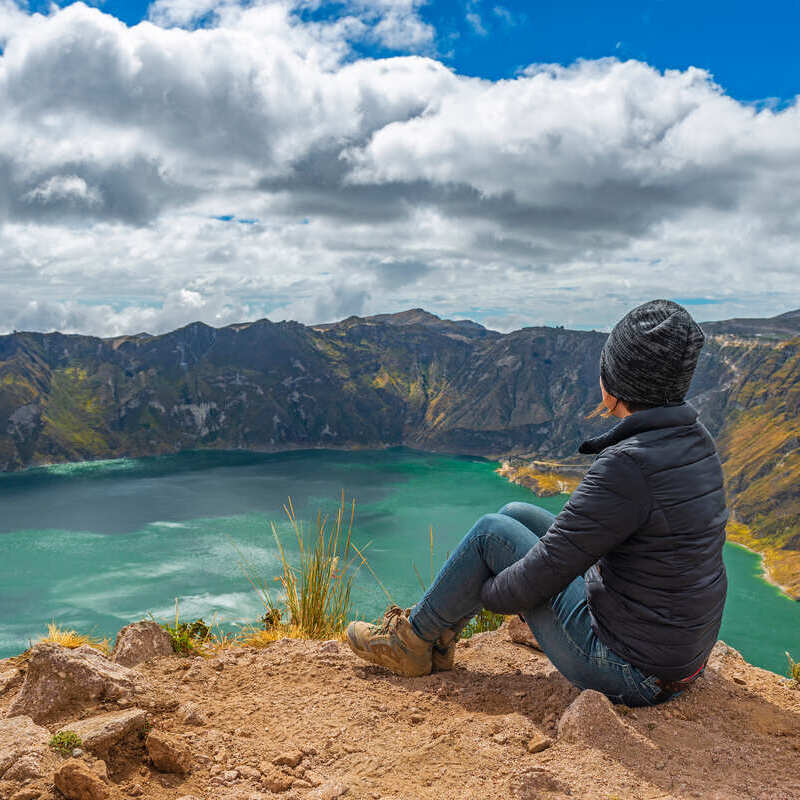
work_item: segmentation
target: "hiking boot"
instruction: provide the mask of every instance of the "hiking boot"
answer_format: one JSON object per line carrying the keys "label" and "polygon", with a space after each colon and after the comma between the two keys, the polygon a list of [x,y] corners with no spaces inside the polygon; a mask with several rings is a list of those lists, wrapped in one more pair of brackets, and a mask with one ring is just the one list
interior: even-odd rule
{"label": "hiking boot", "polygon": [[360,621],[351,622],[346,631],[347,642],[355,654],[366,661],[383,666],[398,674],[411,677],[429,674],[432,669],[432,643],[421,639],[414,631],[408,619],[407,611],[395,605],[391,605],[387,610],[380,626]]}

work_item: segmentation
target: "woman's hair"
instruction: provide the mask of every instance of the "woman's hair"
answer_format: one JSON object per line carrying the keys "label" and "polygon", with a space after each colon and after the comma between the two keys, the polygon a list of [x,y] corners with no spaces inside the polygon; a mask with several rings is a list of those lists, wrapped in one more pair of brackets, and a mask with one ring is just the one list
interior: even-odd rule
{"label": "woman's hair", "polygon": [[[628,410],[633,413],[651,408],[658,407],[657,405],[631,401],[628,401],[622,398],[618,398],[618,402],[623,402]],[[612,412],[605,404],[602,399],[599,404],[585,417],[588,419],[598,416],[605,418],[612,416]],[[600,381],[602,387],[605,391],[605,385],[603,380],[601,371]]]}
{"label": "woman's hair", "polygon": [[[612,412],[608,408],[602,400],[586,417],[588,419],[598,416],[605,418],[612,416]],[[631,413],[657,407],[652,405],[627,401],[620,399]]]}

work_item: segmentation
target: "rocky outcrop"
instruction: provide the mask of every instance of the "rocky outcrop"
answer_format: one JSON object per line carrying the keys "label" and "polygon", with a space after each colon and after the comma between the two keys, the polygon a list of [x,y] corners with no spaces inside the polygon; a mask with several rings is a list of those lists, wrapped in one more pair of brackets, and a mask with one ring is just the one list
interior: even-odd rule
{"label": "rocky outcrop", "polygon": [[55,761],[55,757],[49,750],[50,733],[47,729],[38,725],[28,716],[13,716],[0,720],[0,779],[11,780],[25,780],[40,776]]}
{"label": "rocky outcrop", "polygon": [[72,650],[49,641],[34,646],[31,651],[25,680],[9,711],[10,716],[27,715],[37,722],[41,722],[58,719],[70,711],[84,707],[102,700],[131,701],[137,690],[137,677],[130,669],[114,663],[87,644]]}
{"label": "rocky outcrop", "polygon": [[110,749],[131,734],[145,730],[147,723],[147,715],[144,710],[133,708],[126,710],[106,713],[75,721],[62,727],[60,731],[71,731],[79,737],[82,743],[82,748],[101,757],[107,754]]}
{"label": "rocky outcrop", "polygon": [[131,667],[151,658],[173,654],[173,649],[169,635],[158,623],[151,621],[141,621],[126,626],[119,631],[111,657],[113,661],[124,666]]}
{"label": "rocky outcrop", "polygon": [[[454,669],[406,679],[358,659],[349,649],[322,642],[283,639],[263,649],[232,648],[219,659],[200,659],[196,666],[200,679],[186,684],[180,664],[173,656],[155,657],[129,671],[180,700],[179,706],[148,711],[153,727],[144,739],[133,730],[109,746],[104,761],[93,757],[86,746],[120,734],[142,712],[108,713],[102,698],[73,711],[60,728],[80,732],[85,739],[78,756],[64,758],[48,748],[49,731],[25,717],[7,717],[16,689],[0,696],[0,796],[14,800],[125,800],[267,800],[278,797],[296,800],[381,797],[387,800],[539,800],[561,798],[604,800],[618,798],[796,800],[800,795],[796,745],[800,737],[800,690],[796,683],[750,665],[723,641],[716,644],[705,672],[686,693],[658,706],[633,708],[612,704],[600,693],[573,688],[542,653],[517,645],[502,631],[492,631],[457,643]],[[200,710],[207,724],[198,726],[191,718]]]}

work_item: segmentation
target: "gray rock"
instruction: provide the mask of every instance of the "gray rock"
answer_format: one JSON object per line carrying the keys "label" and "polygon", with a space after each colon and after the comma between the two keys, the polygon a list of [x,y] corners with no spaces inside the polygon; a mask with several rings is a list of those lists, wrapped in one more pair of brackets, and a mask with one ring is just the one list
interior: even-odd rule
{"label": "gray rock", "polygon": [[32,769],[31,765],[41,772],[51,764],[56,763],[56,755],[49,750],[50,734],[48,730],[35,724],[29,716],[13,716],[0,719],[0,778],[6,778],[9,770],[21,761],[29,765],[24,769]]}
{"label": "gray rock", "polygon": [[9,709],[9,716],[26,715],[39,722],[56,719],[69,710],[80,708],[102,700],[130,699],[136,693],[138,677],[130,669],[112,662],[87,644],[72,650],[51,642],[43,642],[32,647],[26,678],[20,691]]}
{"label": "gray rock", "polygon": [[106,755],[111,747],[132,733],[144,730],[147,722],[146,711],[136,708],[126,710],[106,713],[73,722],[61,728],[60,731],[72,731],[80,737],[84,749],[96,755]]}
{"label": "gray rock", "polygon": [[111,657],[114,662],[124,666],[131,667],[155,657],[174,654],[169,634],[159,625],[151,621],[141,621],[126,626],[119,631]]}

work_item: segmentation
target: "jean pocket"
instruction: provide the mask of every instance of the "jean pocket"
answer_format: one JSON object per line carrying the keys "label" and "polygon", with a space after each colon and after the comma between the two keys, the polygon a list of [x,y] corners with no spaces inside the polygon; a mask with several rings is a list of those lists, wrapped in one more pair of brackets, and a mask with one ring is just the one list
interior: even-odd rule
{"label": "jean pocket", "polygon": [[649,705],[655,705],[655,698],[661,693],[662,688],[658,683],[658,677],[654,675],[650,675],[637,682],[637,689],[643,700]]}

